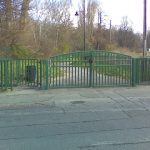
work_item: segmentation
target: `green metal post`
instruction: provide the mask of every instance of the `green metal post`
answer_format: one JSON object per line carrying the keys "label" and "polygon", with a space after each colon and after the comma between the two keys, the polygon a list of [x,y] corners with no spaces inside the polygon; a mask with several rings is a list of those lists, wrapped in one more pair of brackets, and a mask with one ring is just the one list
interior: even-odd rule
{"label": "green metal post", "polygon": [[49,86],[48,79],[48,75],[49,69],[48,64],[48,60],[45,60],[45,64],[46,74],[46,87],[45,87],[47,91],[49,87],[48,84]]}
{"label": "green metal post", "polygon": [[11,59],[10,62],[10,86],[12,91],[13,89],[13,71],[12,66],[13,68],[12,61]]}
{"label": "green metal post", "polygon": [[43,72],[42,60],[40,60],[40,86],[42,89],[42,79],[43,73],[42,70]]}
{"label": "green metal post", "polygon": [[137,79],[136,75],[137,77],[136,72],[136,58],[132,58],[132,69],[131,74],[132,72],[131,79],[132,77],[131,82],[132,86],[136,86],[136,77]]}
{"label": "green metal post", "polygon": [[140,60],[140,59],[137,58],[136,61],[136,84],[139,84],[140,82],[140,71],[139,66],[140,68],[140,62],[139,64]]}
{"label": "green metal post", "polygon": [[91,54],[89,62],[90,64],[90,74],[89,81],[90,79],[89,83],[91,84],[89,84],[91,88],[92,86],[92,56]]}
{"label": "green metal post", "polygon": [[4,86],[6,90],[8,87],[8,64],[7,60],[4,60]]}
{"label": "green metal post", "polygon": [[4,61],[1,61],[1,87],[3,90],[4,78],[4,69],[3,65]]}

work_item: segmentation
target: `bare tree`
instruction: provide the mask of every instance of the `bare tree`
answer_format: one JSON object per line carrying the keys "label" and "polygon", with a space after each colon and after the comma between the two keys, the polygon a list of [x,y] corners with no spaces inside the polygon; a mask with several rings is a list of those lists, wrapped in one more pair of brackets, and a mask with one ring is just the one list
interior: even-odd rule
{"label": "bare tree", "polygon": [[7,26],[8,30],[11,25],[11,23],[13,19],[13,7],[12,9],[13,5],[12,7],[12,1],[10,0],[6,0],[4,1],[5,5],[5,9],[6,19],[6,28]]}
{"label": "bare tree", "polygon": [[87,18],[87,32],[88,44],[87,42],[88,46],[86,46],[90,49],[94,48],[93,47],[92,44],[93,46],[94,37],[94,33],[93,35],[94,31],[94,26],[95,16],[97,12],[98,5],[97,1],[93,0],[89,0],[88,2],[87,9],[87,16],[86,14]]}
{"label": "bare tree", "polygon": [[35,20],[35,30],[33,31],[34,35],[34,41],[38,44],[35,44],[39,47],[37,47],[43,54],[48,56],[49,55],[55,53],[61,52],[64,50],[65,52],[65,49],[68,50],[70,49],[69,42],[70,37],[69,36],[69,31],[72,25],[70,18],[70,15],[69,8],[71,5],[71,1],[69,0],[60,0],[62,1],[54,0],[45,0],[41,5],[41,7],[39,8],[36,9],[40,9],[35,11],[38,12],[38,15]]}
{"label": "bare tree", "polygon": [[133,47],[135,41],[134,34],[132,27],[129,23],[128,17],[126,16],[125,15],[122,19],[122,21],[120,27],[118,31],[118,42],[119,46],[124,47],[130,48]]}
{"label": "bare tree", "polygon": [[20,20],[20,28],[22,31],[25,27],[28,17],[29,6],[30,0],[23,0],[22,3],[21,9]]}

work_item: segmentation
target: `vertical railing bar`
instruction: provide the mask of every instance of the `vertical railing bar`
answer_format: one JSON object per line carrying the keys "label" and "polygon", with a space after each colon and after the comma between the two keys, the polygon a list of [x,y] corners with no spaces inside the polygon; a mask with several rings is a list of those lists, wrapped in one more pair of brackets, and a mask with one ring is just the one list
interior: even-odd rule
{"label": "vertical railing bar", "polygon": [[[61,64],[63,73],[62,80],[61,87],[63,87],[64,81],[64,62],[62,58],[61,60]],[[62,55],[62,57],[63,57],[63,56]]]}
{"label": "vertical railing bar", "polygon": [[0,59],[0,88],[2,88],[2,84],[1,86],[2,82],[2,68],[1,67],[2,61]]}
{"label": "vertical railing bar", "polygon": [[5,60],[4,63],[4,86],[6,90],[7,88],[7,71],[6,68],[7,70],[6,66],[7,60]]}
{"label": "vertical railing bar", "polygon": [[16,70],[15,72],[16,76],[15,79],[16,77],[15,81],[16,80],[17,87],[20,81],[19,73],[18,60],[14,61],[17,63],[15,63],[16,67],[15,71]]}
{"label": "vertical railing bar", "polygon": [[57,58],[55,64],[56,73],[54,74],[56,75],[55,78],[56,81],[55,82],[57,88],[58,86],[57,82],[58,78],[58,74],[57,76],[58,70],[58,62],[59,58]]}
{"label": "vertical railing bar", "polygon": [[70,75],[70,60],[71,54],[68,54],[69,60],[67,59],[69,62],[68,61],[69,73],[69,88],[71,86],[72,88],[72,85],[70,83],[71,76]]}
{"label": "vertical railing bar", "polygon": [[[28,67],[29,66],[29,62],[30,63],[28,58],[27,63]],[[28,87],[30,84],[30,82],[28,80]],[[29,72],[28,74],[28,78],[29,80]]]}
{"label": "vertical railing bar", "polygon": [[107,67],[107,63],[106,65],[107,59],[106,61],[107,57],[107,54],[105,52],[105,59],[104,63],[105,69],[105,83],[104,83],[106,86],[107,82],[107,76],[106,78],[107,74],[107,69],[106,71]]}
{"label": "vertical railing bar", "polygon": [[94,59],[94,55],[92,55],[92,51],[90,55],[91,57],[91,70],[92,74],[91,87],[94,87],[96,85],[95,82],[95,77],[97,80],[97,72],[95,71],[98,71],[94,69],[96,68],[97,70],[97,66],[95,65],[94,67],[94,61],[93,63]]}
{"label": "vertical railing bar", "polygon": [[82,58],[82,54],[81,57],[78,52],[78,59],[79,57],[78,66],[78,88],[79,86],[79,70],[80,72],[79,67],[79,62],[80,64],[79,60],[80,62]]}
{"label": "vertical railing bar", "polygon": [[64,65],[64,60],[62,59],[63,68],[63,72],[62,83],[62,87],[64,87],[64,83],[65,71],[64,67],[65,63]]}
{"label": "vertical railing bar", "polygon": [[117,87],[118,84],[118,58],[116,54],[116,64],[115,62],[116,68],[116,78],[115,81]]}
{"label": "vertical railing bar", "polygon": [[[120,77],[121,67],[121,63],[119,66],[119,87],[120,85]],[[119,56],[119,60],[120,62],[120,58]],[[121,62],[122,64],[122,59]]]}
{"label": "vertical railing bar", "polygon": [[22,74],[23,78],[20,79],[19,77],[19,82],[17,78],[17,82],[16,80],[17,83],[17,86],[22,84],[25,83],[26,77],[26,72],[23,72],[22,69],[22,62],[17,59],[16,62],[16,78],[17,76],[17,69],[19,65],[20,74]]}
{"label": "vertical railing bar", "polygon": [[[86,59],[85,59],[83,63],[83,71],[84,77],[83,81],[84,87],[86,86],[85,82],[86,74],[85,76],[85,71]],[[86,55],[83,56],[86,57]]]}
{"label": "vertical railing bar", "polygon": [[113,60],[112,54],[113,53],[111,53],[109,61],[110,67],[110,74],[109,72],[110,76],[110,80],[109,85],[112,86],[112,64],[113,66],[112,62],[113,64],[112,58]]}
{"label": "vertical railing bar", "polygon": [[34,77],[34,80],[33,85],[36,86],[36,71],[35,73],[36,69],[36,67],[35,58],[33,61],[34,70],[35,69],[33,73]]}
{"label": "vertical railing bar", "polygon": [[44,78],[43,75],[43,70],[42,61],[44,60],[40,60],[40,86],[42,89],[43,85],[42,78]]}
{"label": "vertical railing bar", "polygon": [[[22,72],[25,72],[25,74],[27,73],[26,60],[25,58],[24,60],[20,60],[22,63]],[[27,84],[27,80],[28,76],[26,75],[26,78],[24,83]]]}
{"label": "vertical railing bar", "polygon": [[85,77],[86,75],[85,82],[85,87],[89,87],[89,63],[86,59],[85,64]]}
{"label": "vertical railing bar", "polygon": [[82,59],[80,63],[81,75],[81,87],[83,87],[83,78],[82,80],[83,76],[83,68],[84,56],[82,52]]}
{"label": "vertical railing bar", "polygon": [[76,73],[77,63],[76,62],[79,61],[76,54],[75,53],[75,88],[77,86],[76,82],[77,78],[76,80],[76,75],[77,71]]}
{"label": "vertical railing bar", "polygon": [[57,63],[58,73],[58,87],[61,87],[61,74],[62,74],[61,61],[62,58],[61,55]]}
{"label": "vertical railing bar", "polygon": [[122,78],[123,74],[123,59],[121,58],[120,57],[121,61],[121,70],[120,81],[120,85],[123,85],[123,76]]}
{"label": "vertical railing bar", "polygon": [[49,61],[49,88],[52,88],[51,81],[52,76],[51,78],[52,74],[51,76],[52,71],[51,73],[52,65],[52,58],[50,58]]}
{"label": "vertical railing bar", "polygon": [[[32,69],[32,58],[30,61],[28,58],[28,66],[31,66],[31,71]],[[29,83],[28,81],[30,87],[32,87],[33,83],[33,81],[31,79]],[[29,74],[29,79],[33,77],[31,77],[30,76],[32,76],[32,70],[30,74]],[[29,70],[30,70],[30,69],[29,68]]]}
{"label": "vertical railing bar", "polygon": [[37,78],[36,83],[38,88],[39,84],[39,60],[37,58],[36,63],[36,67],[37,69],[36,70]]}
{"label": "vertical railing bar", "polygon": [[53,87],[55,87],[54,78],[55,78],[54,73],[55,75],[54,71],[55,73],[55,62],[57,58],[58,57],[55,57],[53,63]]}
{"label": "vertical railing bar", "polygon": [[48,65],[48,60],[46,58],[45,63],[45,69],[46,73],[45,71],[46,75],[46,80],[45,78],[46,83],[46,87],[45,87],[47,91],[49,87],[48,76],[49,71],[48,68],[49,70]]}
{"label": "vertical railing bar", "polygon": [[107,86],[109,86],[110,82],[110,54],[108,52],[108,58],[107,63],[108,61],[107,67],[108,65],[108,72],[107,70],[108,75],[107,78],[108,76]]}
{"label": "vertical railing bar", "polygon": [[112,55],[108,53],[108,62],[107,60],[108,64],[107,63],[108,67],[108,81],[107,86],[111,85],[110,84],[110,70],[111,72],[110,67],[111,69],[110,62],[110,55]]}
{"label": "vertical railing bar", "polygon": [[100,82],[101,81],[100,85],[103,86],[104,76],[104,60],[103,62],[104,58],[104,55],[101,54],[101,61],[102,59],[101,64],[101,70],[102,74],[101,72],[102,76],[101,78]]}
{"label": "vertical railing bar", "polygon": [[65,84],[65,88],[68,84],[68,68],[67,64],[68,66],[66,56],[65,54],[65,64],[66,70],[65,68],[66,72],[66,75],[65,82],[66,80]]}
{"label": "vertical railing bar", "polygon": [[72,63],[71,61],[72,73],[72,77],[71,75],[72,79],[72,86],[74,86],[73,79],[74,81],[73,72],[73,63],[74,65],[73,58],[74,58],[72,53],[72,58],[71,59]]}
{"label": "vertical railing bar", "polygon": [[[35,84],[36,82],[36,73],[34,72],[37,70],[33,70],[35,71],[33,72],[34,79],[33,86],[37,85]],[[34,69],[37,69],[36,68],[35,60],[34,58],[33,63]]]}
{"label": "vertical railing bar", "polygon": [[52,73],[53,73],[52,67],[53,69],[53,63],[54,59],[53,56],[50,60],[50,87],[53,88],[53,82],[52,81],[53,77]]}
{"label": "vertical railing bar", "polygon": [[[98,55],[94,56],[96,60],[94,61],[96,62],[92,62],[95,64],[93,64],[96,68],[96,74],[95,78],[96,78],[94,82],[94,83],[96,86],[97,88],[98,84],[98,70],[99,66],[97,60],[97,56]],[[93,57],[93,59],[94,59],[94,58]],[[95,84],[95,82],[96,82],[96,83]]]}
{"label": "vertical railing bar", "polygon": [[11,59],[10,61],[10,87],[12,91],[13,89],[13,64],[11,63],[13,63]]}
{"label": "vertical railing bar", "polygon": [[3,86],[1,86],[3,90],[4,78],[4,69],[3,64],[4,66],[4,60],[2,60],[1,67],[1,84]]}
{"label": "vertical railing bar", "polygon": [[114,63],[113,70],[115,70],[115,74],[113,76],[113,85],[117,86],[116,85],[116,81],[117,75],[117,68],[116,55],[114,55]]}
{"label": "vertical railing bar", "polygon": [[98,61],[97,59],[98,63],[98,67],[99,65],[98,70],[99,82],[99,87],[101,83],[100,81],[101,79],[102,74],[101,76],[101,74],[102,70],[101,72],[102,68],[100,67],[102,67],[100,61],[100,57],[101,59],[100,54],[98,54]]}
{"label": "vertical railing bar", "polygon": [[123,81],[124,85],[127,85],[126,78],[126,59],[128,58],[124,58],[123,65],[123,79],[124,83]]}
{"label": "vertical railing bar", "polygon": [[125,79],[126,83],[125,83],[128,87],[128,58],[125,58]]}

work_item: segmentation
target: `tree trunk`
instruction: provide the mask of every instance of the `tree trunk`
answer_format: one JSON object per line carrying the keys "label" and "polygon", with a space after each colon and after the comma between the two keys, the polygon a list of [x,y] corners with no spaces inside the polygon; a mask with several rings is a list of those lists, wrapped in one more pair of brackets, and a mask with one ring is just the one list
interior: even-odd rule
{"label": "tree trunk", "polygon": [[5,2],[5,7],[6,21],[6,27],[8,30],[11,26],[12,21],[13,19],[13,15],[12,2],[11,0],[7,0],[3,1]]}
{"label": "tree trunk", "polygon": [[28,14],[29,6],[30,0],[23,0],[22,5],[21,11],[20,22],[20,29],[23,30],[24,29],[27,22]]}

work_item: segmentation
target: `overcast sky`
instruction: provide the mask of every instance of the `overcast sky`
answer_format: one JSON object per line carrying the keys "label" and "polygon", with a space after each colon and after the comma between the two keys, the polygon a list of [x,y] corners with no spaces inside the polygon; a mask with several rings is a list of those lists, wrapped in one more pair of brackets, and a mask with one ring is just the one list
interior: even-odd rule
{"label": "overcast sky", "polygon": [[[121,24],[121,20],[123,16],[128,16],[129,19],[135,32],[143,32],[143,1],[145,0],[98,0],[99,3],[102,8],[102,9],[107,17],[108,20],[112,19],[112,25],[119,25]],[[147,0],[147,26],[150,27],[150,0]],[[78,6],[81,2],[81,0],[72,0],[73,2],[73,8],[74,10],[78,9]],[[86,0],[87,3],[88,0]]]}

